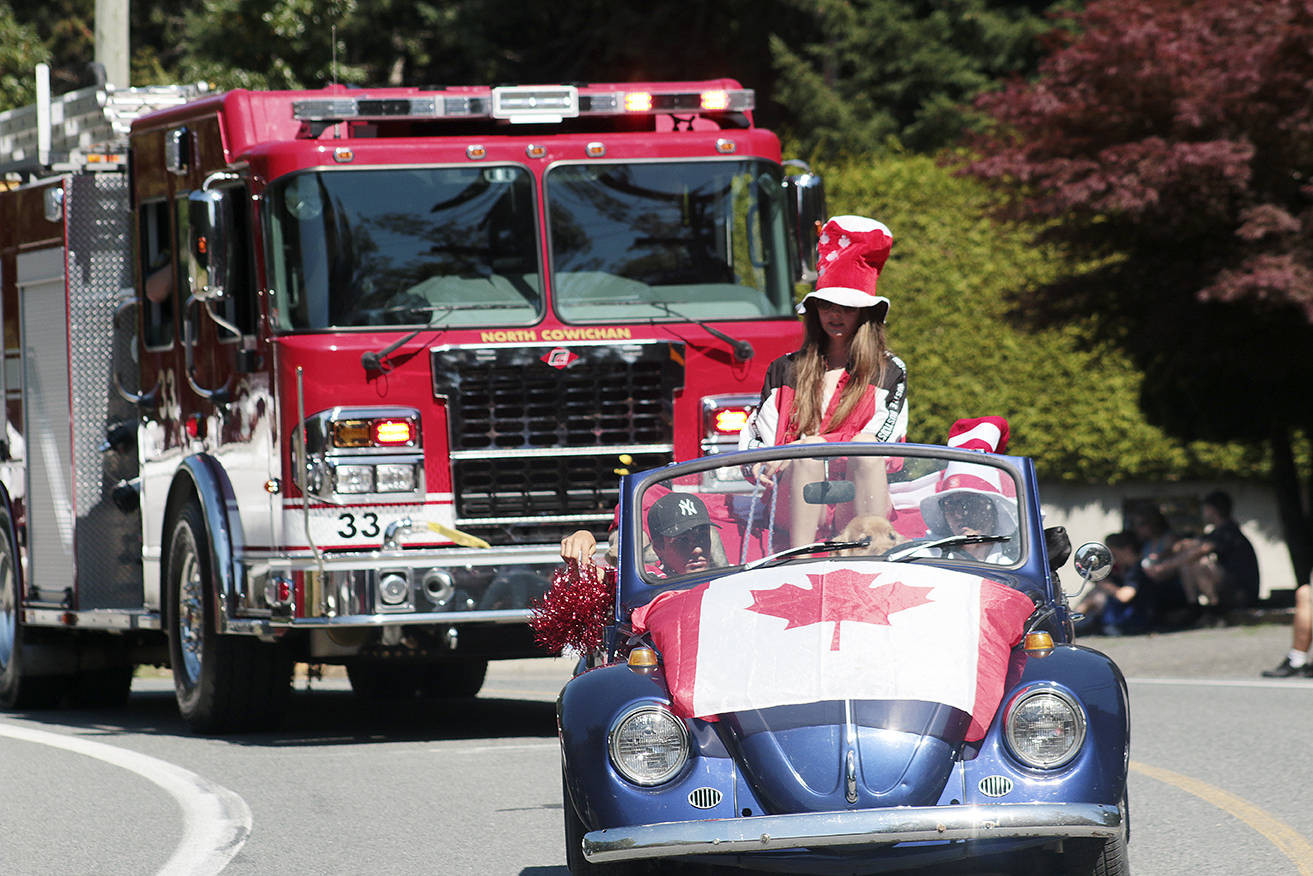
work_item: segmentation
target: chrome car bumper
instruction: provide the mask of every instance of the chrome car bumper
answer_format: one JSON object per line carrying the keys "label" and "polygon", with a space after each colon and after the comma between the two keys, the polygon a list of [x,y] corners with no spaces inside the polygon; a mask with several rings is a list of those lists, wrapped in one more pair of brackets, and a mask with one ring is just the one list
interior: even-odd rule
{"label": "chrome car bumper", "polygon": [[733,853],[835,846],[878,845],[911,842],[1049,837],[1112,838],[1122,830],[1118,806],[1095,804],[1019,803],[1007,804],[906,807],[675,822],[598,830],[586,833],[582,846],[586,858],[594,863],[659,857]]}

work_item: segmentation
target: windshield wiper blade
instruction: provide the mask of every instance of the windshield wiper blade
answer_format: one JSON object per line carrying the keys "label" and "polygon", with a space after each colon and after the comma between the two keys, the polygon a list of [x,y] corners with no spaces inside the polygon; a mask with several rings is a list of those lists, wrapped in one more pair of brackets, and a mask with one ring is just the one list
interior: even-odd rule
{"label": "windshield wiper blade", "polygon": [[750,562],[744,565],[744,570],[755,569],[776,561],[796,556],[833,550],[853,549],[870,546],[871,537],[867,535],[855,540],[847,541],[824,540],[782,550]]}
{"label": "windshield wiper blade", "polygon": [[455,303],[431,305],[398,305],[385,311],[430,313],[429,321],[413,330],[380,350],[364,352],[361,356],[361,363],[367,372],[376,371],[380,373],[386,371],[386,359],[393,353],[420,333],[428,329],[438,327],[433,318],[440,312],[445,315],[457,311],[481,309],[504,309],[517,308],[521,305],[502,303],[481,304],[477,303]]}
{"label": "windshield wiper blade", "polygon": [[901,549],[897,548],[888,552],[885,559],[891,562],[896,562],[914,556],[918,551],[934,549],[939,547],[1003,542],[1011,540],[1011,536],[1003,535],[955,535],[940,538],[925,542],[911,544]]}
{"label": "windshield wiper blade", "polygon": [[667,302],[657,300],[655,301],[645,302],[664,311],[669,315],[696,324],[713,336],[718,338],[730,345],[735,361],[746,361],[754,357],[755,351],[750,342],[732,337],[726,333],[709,325],[705,321],[688,316],[672,308]]}

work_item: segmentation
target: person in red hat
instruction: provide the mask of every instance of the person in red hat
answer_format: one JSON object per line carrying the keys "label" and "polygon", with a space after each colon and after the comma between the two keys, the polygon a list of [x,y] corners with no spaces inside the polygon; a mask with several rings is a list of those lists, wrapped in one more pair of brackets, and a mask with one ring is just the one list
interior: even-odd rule
{"label": "person in red hat", "polygon": [[[945,467],[935,493],[921,500],[920,509],[929,536],[975,535],[994,536],[1015,536],[1017,529],[1017,513],[1014,484],[1001,470],[990,466],[953,461]],[[983,417],[959,420],[950,428],[948,447],[991,453],[1005,453],[1009,434],[1008,422],[1003,417]],[[979,561],[1010,565],[1015,555],[1015,546],[1005,542],[985,542],[978,544],[964,545],[951,551]]]}
{"label": "person in red hat", "polygon": [[[886,346],[885,326],[890,300],[876,294],[877,282],[891,251],[892,235],[883,223],[864,217],[846,215],[831,218],[823,225],[818,245],[818,277],[815,289],[796,307],[806,326],[802,348],[770,363],[759,402],[740,435],[739,449],[807,442],[836,441],[905,442],[908,418],[905,366]],[[858,495],[854,513],[888,516],[890,505],[884,467],[863,464],[855,474]],[[781,485],[790,498],[791,540],[798,545],[813,540],[820,520],[821,507],[801,502],[801,491]],[[820,479],[819,463],[800,459],[790,466],[788,480],[804,482]],[[761,468],[752,474],[761,484],[773,487],[778,469]]]}

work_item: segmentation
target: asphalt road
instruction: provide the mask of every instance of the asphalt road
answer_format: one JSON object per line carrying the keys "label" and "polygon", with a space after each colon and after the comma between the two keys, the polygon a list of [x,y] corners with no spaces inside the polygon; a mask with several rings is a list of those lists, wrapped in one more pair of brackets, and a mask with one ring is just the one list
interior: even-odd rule
{"label": "asphalt road", "polygon": [[[559,769],[552,700],[569,673],[569,660],[497,663],[480,698],[460,705],[383,710],[360,707],[337,678],[300,687],[288,725],[282,732],[217,739],[192,737],[177,718],[167,679],[139,678],[127,708],[114,712],[61,712],[0,715],[0,874],[68,876],[168,873],[281,874],[453,873],[566,876],[561,835]],[[1289,627],[1270,625],[1082,642],[1114,656],[1130,681],[1133,703],[1131,863],[1136,876],[1279,874],[1313,876],[1313,811],[1309,810],[1308,719],[1313,707],[1313,680],[1275,681],[1258,678],[1258,670],[1276,664],[1288,645]]]}

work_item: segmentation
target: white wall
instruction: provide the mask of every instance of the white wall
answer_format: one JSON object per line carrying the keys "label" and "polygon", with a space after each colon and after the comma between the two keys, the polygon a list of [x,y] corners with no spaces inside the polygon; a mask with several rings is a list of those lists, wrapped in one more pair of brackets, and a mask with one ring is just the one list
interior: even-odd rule
{"label": "white wall", "polygon": [[[1065,525],[1074,547],[1088,541],[1102,541],[1107,534],[1124,529],[1124,503],[1128,500],[1179,497],[1200,500],[1213,489],[1221,489],[1230,494],[1234,504],[1233,515],[1256,549],[1260,570],[1260,594],[1265,597],[1273,590],[1295,588],[1296,582],[1288,551],[1282,538],[1275,498],[1267,485],[1251,482],[1124,483],[1107,486],[1102,485],[1086,486],[1041,482],[1040,491],[1046,526]],[[1069,560],[1061,576],[1068,590],[1072,590],[1075,579]]]}

